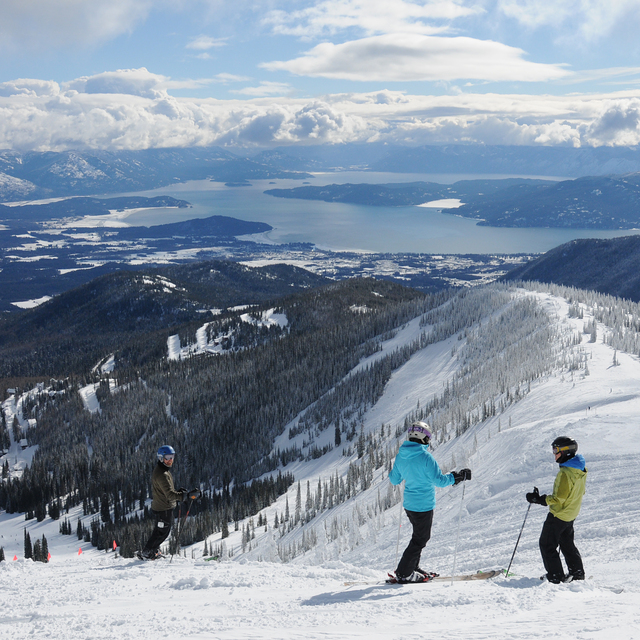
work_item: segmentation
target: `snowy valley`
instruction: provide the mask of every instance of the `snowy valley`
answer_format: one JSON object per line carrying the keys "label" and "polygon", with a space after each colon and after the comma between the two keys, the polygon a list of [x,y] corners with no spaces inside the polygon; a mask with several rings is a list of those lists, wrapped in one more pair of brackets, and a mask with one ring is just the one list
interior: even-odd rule
{"label": "snowy valley", "polygon": [[[296,477],[286,493],[260,512],[230,525],[228,538],[218,532],[157,562],[142,562],[60,532],[61,521],[91,525],[80,504],[58,519],[25,520],[25,514],[0,512],[0,544],[6,560],[0,563],[0,630],[4,638],[178,638],[290,640],[459,638],[464,639],[519,638],[640,639],[640,477],[637,469],[640,456],[640,363],[637,332],[640,322],[639,305],[590,293],[537,284],[522,288],[492,285],[459,294],[406,322],[360,362],[341,383],[291,420],[274,443],[274,452],[293,446],[327,453],[290,462],[279,469]],[[421,585],[343,584],[350,581],[382,582],[409,540],[411,527],[400,506],[401,492],[386,479],[398,445],[405,439],[407,423],[417,418],[428,421],[438,438],[433,452],[444,472],[468,466],[474,472],[472,481],[438,490],[432,537],[422,555],[421,567],[446,575],[507,568],[524,521],[525,525],[509,575],[481,582],[443,582]],[[528,512],[524,494],[535,486],[550,493],[557,469],[549,445],[560,434],[576,439],[588,466],[587,494],[574,528],[588,578],[585,582],[555,585],[543,581],[538,539],[547,509],[534,504]],[[388,362],[394,369],[375,404],[355,407],[349,401],[350,386]],[[0,458],[7,475],[18,477],[35,453],[12,438],[8,452]],[[358,436],[338,445],[331,412],[337,406],[358,425]],[[23,558],[25,530],[33,541],[46,537],[51,560],[46,564]],[[7,426],[24,420],[20,408],[28,394],[9,397],[2,406]],[[169,345],[171,358],[190,348],[175,340]],[[178,469],[188,452],[178,450],[175,465]]]}

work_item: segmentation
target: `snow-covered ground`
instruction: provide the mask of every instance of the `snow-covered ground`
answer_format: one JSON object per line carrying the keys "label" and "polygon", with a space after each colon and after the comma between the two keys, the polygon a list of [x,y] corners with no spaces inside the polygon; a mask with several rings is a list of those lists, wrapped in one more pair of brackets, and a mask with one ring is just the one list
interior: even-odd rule
{"label": "snow-covered ground", "polygon": [[[147,564],[97,550],[73,536],[58,536],[59,522],[24,520],[24,515],[0,513],[0,542],[7,560],[0,564],[0,634],[2,638],[112,638],[303,639],[316,640],[361,638],[373,640],[433,638],[468,639],[517,638],[523,640],[550,638],[640,640],[640,425],[640,359],[618,351],[615,367],[613,350],[600,342],[590,344],[585,334],[583,346],[588,358],[588,376],[582,371],[547,376],[534,384],[526,398],[459,437],[437,447],[434,453],[444,470],[469,466],[473,471],[473,481],[439,490],[432,537],[423,554],[422,567],[446,575],[452,570],[459,526],[456,573],[507,567],[526,514],[527,519],[512,567],[513,578],[500,577],[484,582],[449,582],[409,586],[366,584],[345,587],[344,581],[383,579],[408,541],[411,528],[399,504],[367,521],[346,545],[330,542],[320,534],[332,518],[347,518],[388,490],[385,468],[376,470],[372,490],[313,519],[318,545],[287,563],[259,559],[274,558],[279,536],[271,527],[276,512],[283,514],[285,497],[264,511],[269,527],[257,528],[251,551],[241,553],[240,532],[233,532],[225,542],[235,555],[220,562],[203,560],[201,542],[186,550],[186,555]],[[589,472],[582,512],[576,522],[576,538],[589,579],[580,583],[553,585],[538,580],[543,571],[537,541],[547,509],[534,504],[528,513],[524,494],[535,486],[549,493],[557,470],[549,445],[557,435],[569,435],[578,441]],[[381,400],[364,415],[367,430],[377,430],[383,422],[395,426],[425,395],[435,393],[456,367],[450,344],[444,342],[420,351],[392,377]],[[345,471],[348,460],[334,453],[292,469],[303,486]],[[46,535],[52,558],[48,565],[22,559],[24,527],[33,541]],[[582,328],[582,320],[566,320],[567,304],[544,297],[561,321]],[[411,324],[394,341],[415,337],[416,327]],[[287,495],[292,509],[295,502],[296,484]],[[302,533],[299,529],[283,538],[289,541]],[[79,513],[68,514],[74,528]],[[219,533],[207,542],[219,545]]]}

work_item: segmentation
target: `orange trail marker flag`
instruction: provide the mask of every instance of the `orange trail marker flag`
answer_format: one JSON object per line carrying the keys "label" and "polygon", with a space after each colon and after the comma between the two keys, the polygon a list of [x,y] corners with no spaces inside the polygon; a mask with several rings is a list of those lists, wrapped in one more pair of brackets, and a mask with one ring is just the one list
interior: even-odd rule
{"label": "orange trail marker flag", "polygon": [[17,555],[14,555],[13,561],[17,561]]}
{"label": "orange trail marker flag", "polygon": [[116,542],[114,539],[113,544],[113,550],[116,551],[117,545],[116,546]]}
{"label": "orange trail marker flag", "polygon": [[79,548],[78,555],[81,555],[83,553],[81,548]]}

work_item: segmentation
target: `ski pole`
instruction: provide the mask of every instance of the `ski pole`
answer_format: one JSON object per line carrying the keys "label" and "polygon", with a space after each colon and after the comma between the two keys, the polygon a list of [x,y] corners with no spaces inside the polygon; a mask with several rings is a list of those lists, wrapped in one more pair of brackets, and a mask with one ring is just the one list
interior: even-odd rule
{"label": "ski pole", "polygon": [[531,507],[531,503],[529,503],[525,516],[519,535],[517,539],[515,547],[509,564],[506,572],[504,577],[508,577],[510,568],[512,564],[521,536],[523,532],[526,521],[529,511]]}
{"label": "ski pole", "polygon": [[[190,511],[191,505],[193,504],[194,498],[191,498],[188,507],[187,511],[182,521],[179,514],[179,523],[178,530],[176,536],[176,551],[179,551],[180,547],[180,537],[182,530],[183,526],[185,523]],[[170,563],[171,563],[174,555],[172,553]],[[181,511],[181,504],[180,509]]]}
{"label": "ski pole", "polygon": [[400,503],[401,507],[398,519],[398,530],[397,541],[395,565],[397,568],[398,562],[399,545],[400,539],[400,533],[402,514],[403,509],[402,506],[403,499],[404,483],[401,489],[401,496]]}
{"label": "ski pole", "polygon": [[462,514],[464,497],[465,489],[466,485],[463,483],[462,495],[461,500],[458,521],[457,528],[456,541],[455,545],[454,554],[453,567],[451,573],[451,585],[453,585],[453,580],[455,573],[458,546],[460,531],[461,516]]}

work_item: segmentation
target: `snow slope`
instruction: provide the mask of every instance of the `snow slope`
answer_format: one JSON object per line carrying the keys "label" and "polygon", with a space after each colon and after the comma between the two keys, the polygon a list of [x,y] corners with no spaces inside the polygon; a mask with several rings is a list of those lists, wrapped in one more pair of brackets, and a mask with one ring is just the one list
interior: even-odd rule
{"label": "snow slope", "polygon": [[[58,536],[58,521],[25,522],[23,515],[0,513],[0,543],[8,560],[0,564],[0,635],[4,638],[104,638],[311,639],[516,638],[523,640],[554,638],[640,640],[640,436],[640,359],[618,351],[615,367],[613,350],[601,342],[589,343],[585,334],[583,348],[588,358],[588,371],[560,372],[538,380],[524,399],[434,450],[444,471],[468,465],[473,471],[473,481],[439,491],[432,538],[423,554],[422,568],[449,574],[453,564],[458,527],[457,572],[507,567],[526,514],[526,523],[512,567],[515,576],[474,583],[439,583],[410,586],[360,585],[345,587],[345,580],[382,580],[408,541],[411,529],[398,504],[350,530],[349,537],[330,542],[322,533],[334,517],[347,521],[389,490],[384,467],[375,472],[372,490],[313,519],[306,529],[314,528],[319,544],[287,563],[277,561],[276,545],[301,538],[300,528],[281,539],[271,526],[276,512],[283,514],[285,497],[264,512],[270,527],[257,529],[251,550],[242,554],[238,530],[224,542],[235,554],[219,562],[202,559],[202,542],[186,550],[186,555],[147,564],[96,550],[72,536]],[[547,509],[534,504],[528,513],[524,493],[536,485],[542,493],[550,491],[557,470],[549,445],[557,435],[569,435],[578,441],[589,471],[586,496],[576,526],[576,538],[589,579],[583,583],[552,585],[537,579],[544,572],[536,543]],[[420,351],[392,377],[381,400],[364,415],[366,430],[379,430],[381,422],[397,425],[419,400],[438,391],[457,366],[448,340]],[[335,451],[322,458],[290,467],[303,486],[345,471],[349,461]],[[25,525],[33,541],[45,533],[52,557],[48,565],[21,559]],[[582,328],[582,320],[567,319],[567,303],[542,293],[538,296],[557,316],[558,322]],[[414,338],[418,327],[412,322],[394,339],[397,343]],[[295,501],[296,484],[287,495],[292,508]],[[219,533],[208,541],[218,545]],[[68,515],[74,526],[78,513]]]}

